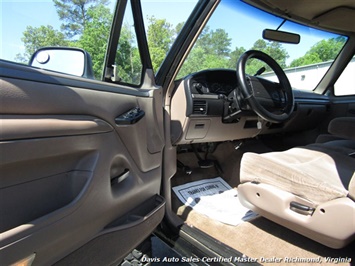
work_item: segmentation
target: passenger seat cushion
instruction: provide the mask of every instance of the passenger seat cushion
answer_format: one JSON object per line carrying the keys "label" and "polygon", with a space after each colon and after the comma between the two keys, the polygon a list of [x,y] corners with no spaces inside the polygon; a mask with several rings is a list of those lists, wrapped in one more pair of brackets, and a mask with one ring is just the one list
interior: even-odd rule
{"label": "passenger seat cushion", "polygon": [[329,124],[328,128],[328,132],[333,135],[347,139],[355,140],[355,117],[339,117],[341,118],[336,118],[332,120]]}
{"label": "passenger seat cushion", "polygon": [[[355,168],[354,159],[337,152],[324,152],[304,147],[300,147],[281,152],[273,152],[261,154],[251,153],[245,153],[242,158],[240,173],[241,183],[250,182],[256,182],[269,184],[309,200],[316,204],[329,201],[336,198],[347,197],[348,193],[347,189]],[[338,171],[338,169],[347,169],[347,171]]]}

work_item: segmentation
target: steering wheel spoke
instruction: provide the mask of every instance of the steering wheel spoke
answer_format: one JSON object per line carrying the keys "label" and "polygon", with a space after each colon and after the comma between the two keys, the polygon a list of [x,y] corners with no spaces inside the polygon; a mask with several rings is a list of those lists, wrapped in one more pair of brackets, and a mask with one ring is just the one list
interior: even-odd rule
{"label": "steering wheel spoke", "polygon": [[[294,100],[291,86],[286,75],[277,62],[268,55],[260,51],[255,50],[251,50],[246,52],[239,58],[236,70],[241,96],[256,114],[265,120],[274,123],[280,123],[286,121],[292,113],[294,106]],[[269,66],[275,73],[279,80],[279,84],[253,76],[246,75],[245,71],[247,60],[252,58],[259,59]]]}

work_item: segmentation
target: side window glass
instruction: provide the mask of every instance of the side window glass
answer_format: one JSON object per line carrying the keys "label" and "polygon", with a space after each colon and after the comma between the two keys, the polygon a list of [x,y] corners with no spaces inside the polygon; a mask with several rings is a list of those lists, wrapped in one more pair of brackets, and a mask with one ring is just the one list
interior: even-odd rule
{"label": "side window glass", "polygon": [[334,86],[334,94],[337,96],[355,95],[355,57],[353,57],[336,82]]}
{"label": "side window glass", "polygon": [[143,16],[150,55],[154,72],[157,73],[161,65],[184,25],[197,3],[197,0],[173,1],[146,1],[142,0],[142,6]]}
{"label": "side window glass", "polygon": [[[101,79],[103,71],[104,60],[113,16],[113,12],[115,5],[115,1],[101,0],[81,1],[54,0],[50,1],[3,1],[1,4],[2,18],[3,25],[12,25],[7,27],[2,27],[1,40],[0,58],[6,60],[28,65],[32,54],[37,50],[44,47],[66,47],[79,48],[88,52],[91,55],[93,75],[89,78]],[[79,76],[81,75],[66,71],[66,66],[74,62],[63,62],[64,67],[58,69],[54,68],[50,68],[45,65],[35,65],[38,67]]]}
{"label": "side window glass", "polygon": [[124,16],[123,24],[122,26],[119,40],[115,60],[116,72],[120,83],[126,83],[135,85],[139,85],[141,83],[142,71],[143,67],[138,47],[137,38],[134,26],[132,9],[131,6],[131,1],[128,1]]}

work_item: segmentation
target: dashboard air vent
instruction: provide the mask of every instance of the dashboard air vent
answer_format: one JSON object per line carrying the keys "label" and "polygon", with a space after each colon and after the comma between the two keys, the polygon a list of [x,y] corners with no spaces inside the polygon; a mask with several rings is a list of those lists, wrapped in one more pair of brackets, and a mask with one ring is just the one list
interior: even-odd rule
{"label": "dashboard air vent", "polygon": [[194,100],[193,103],[193,114],[203,115],[207,114],[207,102],[204,100]]}

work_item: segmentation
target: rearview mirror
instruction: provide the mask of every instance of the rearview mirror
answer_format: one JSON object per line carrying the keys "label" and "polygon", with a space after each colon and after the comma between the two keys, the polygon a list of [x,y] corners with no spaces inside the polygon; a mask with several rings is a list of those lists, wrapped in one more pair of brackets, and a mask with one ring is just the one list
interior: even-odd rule
{"label": "rearview mirror", "polygon": [[280,42],[294,44],[298,44],[300,41],[300,35],[298,34],[287,32],[275,30],[267,29],[266,28],[263,32],[262,37],[267,40]]}
{"label": "rearview mirror", "polygon": [[87,78],[94,79],[91,57],[87,52],[83,50],[78,48],[64,47],[45,47],[37,50],[32,56],[28,65],[40,68],[59,72],[63,73]]}

